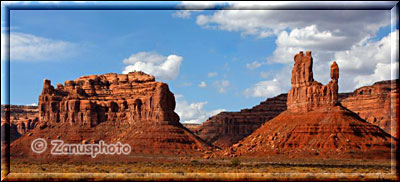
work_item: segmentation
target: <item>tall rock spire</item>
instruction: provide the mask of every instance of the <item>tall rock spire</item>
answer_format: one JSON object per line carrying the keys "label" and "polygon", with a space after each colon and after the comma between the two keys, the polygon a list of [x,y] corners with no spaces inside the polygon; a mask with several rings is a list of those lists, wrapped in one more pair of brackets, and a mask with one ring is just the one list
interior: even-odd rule
{"label": "tall rock spire", "polygon": [[339,69],[337,64],[335,61],[331,66],[331,81],[326,85],[322,85],[320,82],[314,81],[312,68],[313,64],[313,59],[311,53],[311,51],[307,51],[305,55],[302,51],[294,56],[294,66],[292,72],[291,81],[292,87],[288,94],[287,105],[289,110],[295,112],[306,112],[314,110],[324,105],[337,105],[338,101],[338,87]]}

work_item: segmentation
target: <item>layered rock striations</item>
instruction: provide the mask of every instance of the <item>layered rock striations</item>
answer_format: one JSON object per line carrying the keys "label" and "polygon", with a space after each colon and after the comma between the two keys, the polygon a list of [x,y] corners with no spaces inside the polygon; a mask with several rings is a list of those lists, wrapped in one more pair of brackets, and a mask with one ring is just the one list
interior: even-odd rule
{"label": "layered rock striations", "polygon": [[[37,138],[46,139],[47,143],[55,139],[62,139],[65,143],[92,144],[102,141],[109,144],[119,142],[131,145],[131,155],[145,155],[149,154],[162,155],[194,155],[201,154],[212,147],[196,136],[179,122],[179,116],[174,112],[175,106],[175,99],[167,84],[155,81],[154,77],[141,72],[132,72],[128,74],[118,74],[112,73],[100,75],[84,76],[71,81],[66,81],[64,85],[58,83],[56,89],[51,85],[49,80],[44,80],[44,86],[39,99],[39,125],[28,135],[24,135],[11,144],[11,149],[16,152],[12,153],[12,157],[35,158],[50,158],[56,160],[60,157],[73,159],[80,158],[76,156],[53,156],[47,151],[40,155],[30,152],[30,143]],[[126,160],[118,158],[123,156],[112,156],[113,160]],[[129,160],[129,156],[125,156]]]}
{"label": "layered rock striations", "polygon": [[388,133],[397,138],[399,137],[398,133],[399,113],[399,79],[395,79],[397,80],[392,80],[377,82],[370,86],[365,86],[357,89],[347,97],[341,100],[341,104],[345,107],[358,114],[362,118],[370,123],[378,126],[384,130]]}
{"label": "layered rock striations", "polygon": [[336,105],[338,104],[338,86],[339,70],[338,66],[335,61],[331,66],[331,81],[326,85],[322,85],[320,82],[314,81],[312,69],[313,61],[311,54],[311,51],[307,51],[305,55],[301,52],[295,55],[294,60],[295,61],[292,73],[291,81],[292,87],[288,94],[287,103],[288,110],[291,110],[297,112],[305,112],[314,110],[320,108],[320,107]]}
{"label": "layered rock striations", "polygon": [[282,94],[272,98],[268,98],[267,100],[262,102],[258,105],[250,109],[243,109],[239,112],[222,112],[212,117],[211,117],[200,126],[192,130],[194,133],[204,140],[212,144],[221,148],[225,148],[228,147],[249,135],[258,128],[265,122],[273,118],[279,114],[286,109],[286,94]]}
{"label": "layered rock striations", "polygon": [[[36,106],[13,105],[12,105],[1,105],[1,123],[2,127],[6,128],[7,126],[10,136],[10,140],[11,142],[23,135],[27,133],[36,127],[38,123],[38,107]],[[6,114],[8,114],[8,119],[6,115]]]}
{"label": "layered rock striations", "polygon": [[39,117],[41,124],[68,123],[71,125],[83,125],[89,127],[93,127],[104,121],[123,122],[133,122],[138,120],[169,121],[174,124],[179,123],[179,116],[174,112],[175,106],[175,100],[174,95],[170,92],[167,84],[159,82],[155,82],[155,78],[142,72],[130,72],[132,73],[119,75],[114,73],[99,75],[84,76],[74,80],[66,81],[64,85],[58,83],[56,89],[50,84],[50,80],[44,80],[44,84],[42,92],[39,98]]}
{"label": "layered rock striations", "polygon": [[331,67],[331,81],[325,86],[314,80],[312,74],[312,61],[311,52],[307,52],[305,55],[301,52],[294,57],[295,63],[292,73],[292,88],[288,94],[287,105],[288,109],[263,125],[250,135],[231,147],[221,152],[220,155],[227,156],[246,156],[250,157],[259,156],[267,157],[273,155],[283,155],[290,158],[308,158],[312,157],[323,158],[361,158],[366,159],[381,158],[390,159],[392,155],[396,150],[397,140],[378,127],[365,121],[353,112],[342,106],[338,103],[337,83],[339,75],[339,70],[337,64],[333,63]]}

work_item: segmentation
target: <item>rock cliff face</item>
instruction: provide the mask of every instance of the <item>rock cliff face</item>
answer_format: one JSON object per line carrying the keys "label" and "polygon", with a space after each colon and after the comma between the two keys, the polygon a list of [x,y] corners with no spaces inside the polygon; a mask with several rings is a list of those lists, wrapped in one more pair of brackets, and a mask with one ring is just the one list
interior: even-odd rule
{"label": "rock cliff face", "polygon": [[[30,131],[36,127],[38,123],[38,107],[36,106],[11,105],[7,106],[2,104],[1,109],[1,123],[2,127],[6,127],[9,128],[10,134],[10,140],[11,142]],[[9,117],[9,122],[7,122],[6,111],[8,111]],[[7,125],[9,126],[4,126]]]}
{"label": "rock cliff face", "polygon": [[294,57],[295,63],[292,73],[292,88],[289,93],[287,103],[288,109],[263,125],[250,135],[231,147],[221,152],[220,155],[233,157],[238,156],[258,156],[283,155],[290,158],[308,158],[312,157],[323,158],[359,158],[366,159],[381,158],[390,159],[396,150],[397,140],[378,127],[363,120],[356,114],[338,104],[337,82],[339,75],[339,69],[335,62],[331,67],[331,80],[328,85],[324,86],[313,79],[312,72],[312,61],[311,52],[307,52],[305,56],[301,52]]}
{"label": "rock cliff face", "polygon": [[323,85],[313,79],[313,74],[312,70],[313,60],[311,55],[311,51],[307,51],[305,56],[302,51],[301,53],[295,55],[294,59],[295,63],[293,68],[292,73],[291,81],[292,87],[288,94],[287,103],[288,110],[296,112],[304,112],[311,111],[317,109],[321,107],[330,105],[332,106],[338,104],[338,87],[339,69],[335,61],[331,66],[331,81],[327,85]]}
{"label": "rock cliff face", "polygon": [[[175,97],[170,91],[167,84],[155,81],[154,77],[141,72],[132,72],[128,74],[118,74],[112,73],[100,75],[84,76],[72,81],[66,81],[64,85],[58,83],[56,89],[51,85],[49,80],[44,80],[44,86],[39,99],[39,125],[32,130],[29,135],[24,135],[11,144],[11,150],[16,151],[12,156],[18,158],[55,158],[59,157],[51,155],[49,150],[40,155],[31,152],[30,143],[37,138],[45,138],[49,144],[51,140],[58,139],[70,144],[83,143],[97,143],[102,140],[107,144],[119,142],[131,145],[131,155],[154,154],[170,155],[193,154],[200,153],[208,150],[210,146],[183,126],[179,121],[179,116],[174,112],[175,106]],[[66,158],[80,158],[75,156],[60,156]]]}
{"label": "rock cliff face", "polygon": [[71,125],[83,125],[89,127],[93,127],[104,121],[121,122],[134,122],[139,120],[164,121],[169,121],[175,124],[179,122],[179,116],[174,112],[175,106],[175,100],[173,94],[170,92],[167,84],[159,82],[155,82],[155,78],[142,72],[130,72],[132,73],[119,75],[113,73],[101,75],[84,76],[72,81],[66,81],[64,85],[58,83],[56,89],[50,84],[50,80],[44,80],[44,84],[42,93],[39,97],[39,118],[41,124],[68,123]]}
{"label": "rock cliff face", "polygon": [[367,86],[356,89],[350,96],[345,98],[341,100],[341,104],[345,107],[358,114],[362,118],[370,123],[378,126],[384,130],[388,133],[397,138],[399,137],[398,133],[399,113],[399,79],[395,80],[377,82],[370,86]]}
{"label": "rock cliff face", "polygon": [[250,109],[243,109],[239,112],[222,112],[210,118],[201,125],[201,126],[194,129],[192,131],[204,140],[212,144],[221,148],[228,147],[249,135],[254,131],[261,126],[261,124],[273,118],[279,114],[286,109],[286,94],[282,94],[272,98],[268,98],[267,100],[262,102],[258,105]]}

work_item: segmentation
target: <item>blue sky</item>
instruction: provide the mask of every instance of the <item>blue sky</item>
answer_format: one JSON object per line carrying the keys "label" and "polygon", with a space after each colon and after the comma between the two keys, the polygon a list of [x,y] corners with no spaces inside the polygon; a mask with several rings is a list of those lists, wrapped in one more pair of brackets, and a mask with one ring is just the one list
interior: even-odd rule
{"label": "blue sky", "polygon": [[[295,52],[312,49],[314,58],[314,78],[325,85],[329,80],[329,64],[336,59],[341,69],[340,91],[351,91],[357,87],[370,84],[376,81],[392,78],[391,71],[398,75],[398,70],[393,68],[399,63],[390,61],[391,46],[390,41],[397,32],[398,43],[398,28],[390,28],[390,11],[326,11],[313,12],[301,11],[294,13],[276,10],[272,13],[260,11],[245,11],[207,10],[201,11],[173,10],[12,10],[10,16],[10,35],[11,43],[10,98],[11,104],[32,104],[38,102],[44,78],[50,79],[53,85],[85,75],[109,73],[110,72],[121,73],[125,70],[138,69],[155,75],[157,80],[168,83],[177,100],[177,111],[183,122],[203,122],[206,118],[223,110],[234,111],[253,106],[268,98],[290,90],[290,72]],[[178,4],[189,8],[191,4]],[[2,40],[4,26],[2,22]],[[350,29],[346,24],[354,26]]]}

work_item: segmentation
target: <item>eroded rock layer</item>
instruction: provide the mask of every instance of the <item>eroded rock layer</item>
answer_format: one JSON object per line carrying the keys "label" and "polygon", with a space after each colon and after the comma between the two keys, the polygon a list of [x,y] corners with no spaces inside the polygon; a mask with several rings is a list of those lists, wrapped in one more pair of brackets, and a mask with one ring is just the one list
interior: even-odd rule
{"label": "eroded rock layer", "polygon": [[206,141],[212,144],[221,148],[228,147],[249,135],[254,131],[261,126],[261,124],[273,118],[279,114],[286,109],[286,100],[287,94],[282,94],[272,98],[268,98],[267,100],[262,102],[258,105],[250,109],[243,109],[239,112],[222,112],[212,117],[211,117],[200,126],[192,130],[196,134],[201,138]]}
{"label": "eroded rock layer", "polygon": [[331,80],[329,84],[325,86],[314,81],[312,74],[312,61],[311,52],[307,52],[306,57],[301,52],[294,57],[295,63],[292,73],[292,88],[289,93],[287,103],[288,109],[263,125],[250,135],[231,147],[223,151],[220,155],[233,157],[241,155],[254,157],[255,156],[283,155],[290,158],[307,158],[311,157],[332,158],[362,158],[366,159],[379,158],[390,159],[396,150],[397,140],[381,129],[377,126],[369,123],[362,119],[355,113],[338,104],[338,92],[337,83],[339,75],[338,65],[334,62],[331,67]]}
{"label": "eroded rock layer", "polygon": [[363,119],[373,124],[378,126],[384,130],[388,133],[398,138],[399,108],[399,79],[395,80],[377,82],[370,86],[367,86],[356,89],[350,96],[345,98],[346,99],[341,100],[341,104],[345,107],[356,113]]}
{"label": "eroded rock layer", "polygon": [[[11,143],[12,157],[42,158],[46,157],[50,159],[60,157],[50,155],[50,151],[46,151],[42,154],[35,154],[30,149],[31,142],[37,138],[43,138],[49,143],[53,140],[58,139],[71,144],[95,144],[102,140],[106,143],[111,144],[118,142],[131,145],[131,155],[152,154],[173,155],[201,153],[208,150],[210,146],[182,125],[179,121],[179,116],[174,112],[175,106],[175,97],[170,91],[167,84],[160,82],[156,82],[154,77],[141,72],[132,72],[128,74],[118,74],[112,73],[100,75],[84,76],[72,81],[66,81],[64,85],[58,83],[56,89],[51,85],[49,80],[44,80],[44,85],[42,93],[39,98],[39,125],[30,132]],[[76,156],[60,156],[66,158],[76,158]],[[117,158],[122,156],[113,156]]]}
{"label": "eroded rock layer", "polygon": [[132,72],[128,74],[118,74],[112,73],[108,74],[84,76],[74,80],[66,81],[64,85],[58,83],[56,89],[50,84],[50,80],[44,80],[44,85],[42,93],[39,97],[39,119],[41,124],[64,123],[68,123],[71,125],[84,125],[90,127],[96,126],[98,124],[105,121],[120,122],[132,122],[140,120],[165,121],[169,121],[176,124],[179,122],[179,116],[174,112],[175,106],[175,100],[174,95],[170,92],[167,84],[155,81],[155,78],[142,72]]}
{"label": "eroded rock layer", "polygon": [[305,112],[314,110],[324,106],[338,105],[338,87],[339,69],[335,61],[331,66],[331,81],[326,85],[322,85],[320,82],[314,81],[312,69],[313,61],[311,54],[311,51],[307,51],[305,55],[301,52],[295,55],[294,60],[295,61],[292,73],[291,81],[292,87],[288,94],[287,103],[288,110],[291,110],[295,112]]}
{"label": "eroded rock layer", "polygon": [[[38,122],[38,107],[36,106],[13,105],[12,105],[1,105],[1,123],[2,127],[6,127],[9,128],[9,133],[11,142],[28,132],[37,126]],[[6,114],[9,114],[8,118],[9,120],[8,122]],[[7,125],[9,126],[4,126]]]}

